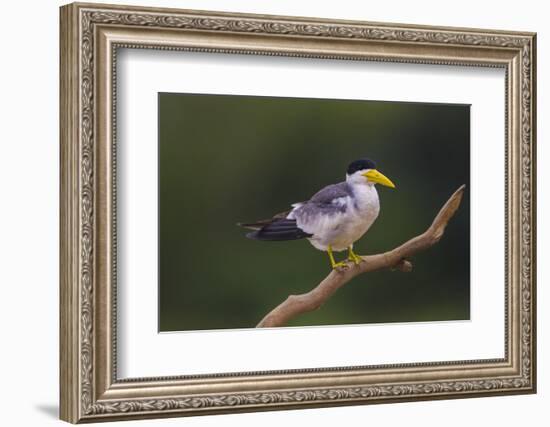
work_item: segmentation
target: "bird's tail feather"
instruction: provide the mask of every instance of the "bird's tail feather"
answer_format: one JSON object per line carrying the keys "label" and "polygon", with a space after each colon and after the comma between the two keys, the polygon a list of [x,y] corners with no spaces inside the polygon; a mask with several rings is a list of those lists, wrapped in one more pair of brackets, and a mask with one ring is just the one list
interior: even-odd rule
{"label": "bird's tail feather", "polygon": [[246,228],[254,230],[259,230],[263,228],[265,226],[271,224],[275,221],[281,219],[286,219],[287,215],[292,211],[288,210],[283,212],[279,213],[268,219],[261,220],[249,223],[239,223],[236,225]]}
{"label": "bird's tail feather", "polygon": [[268,223],[240,224],[245,227],[255,230],[245,235],[251,239],[265,241],[279,241],[303,239],[313,235],[305,232],[296,225],[296,220],[283,218],[285,219],[275,219]]}

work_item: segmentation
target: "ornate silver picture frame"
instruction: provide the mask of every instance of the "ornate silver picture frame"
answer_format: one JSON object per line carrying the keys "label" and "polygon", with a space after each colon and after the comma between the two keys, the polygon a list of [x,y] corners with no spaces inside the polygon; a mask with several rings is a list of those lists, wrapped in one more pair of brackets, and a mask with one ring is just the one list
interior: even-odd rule
{"label": "ornate silver picture frame", "polygon": [[[61,155],[60,318],[60,418],[71,423],[267,410],[529,393],[536,392],[535,243],[536,230],[535,131],[536,36],[531,33],[329,20],[76,3],[61,7],[60,118]],[[505,218],[504,327],[503,358],[300,369],[121,379],[117,374],[117,321],[116,146],[116,70],[117,52],[122,48],[291,57],[455,66],[493,67],[503,69],[506,75],[502,95],[505,100],[505,141],[501,141],[505,156]]]}

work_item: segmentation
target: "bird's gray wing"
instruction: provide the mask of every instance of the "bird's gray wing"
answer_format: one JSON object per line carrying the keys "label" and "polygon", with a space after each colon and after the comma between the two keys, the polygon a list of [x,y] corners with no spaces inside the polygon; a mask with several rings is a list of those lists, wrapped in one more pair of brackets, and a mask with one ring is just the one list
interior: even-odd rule
{"label": "bird's gray wing", "polygon": [[311,197],[311,199],[303,203],[293,211],[293,215],[302,223],[308,223],[316,220],[319,215],[333,215],[339,213],[343,213],[346,211],[348,198],[353,195],[351,187],[345,182],[334,184],[325,187]]}
{"label": "bird's gray wing", "polygon": [[341,182],[339,183],[330,185],[325,187],[311,197],[311,198],[307,203],[311,203],[319,205],[329,205],[340,204],[339,201],[343,199],[353,195],[351,188],[347,182]]}
{"label": "bird's gray wing", "polygon": [[352,194],[352,188],[345,182],[329,185],[313,195],[311,199],[305,202],[295,203],[290,211],[282,212],[269,219],[257,221],[250,223],[239,223],[240,226],[254,230],[252,233],[248,233],[247,237],[257,240],[289,240],[300,239],[312,236],[314,234],[304,230],[300,224],[306,227],[310,224],[318,219],[320,215],[332,215],[345,212],[347,207],[347,202]]}

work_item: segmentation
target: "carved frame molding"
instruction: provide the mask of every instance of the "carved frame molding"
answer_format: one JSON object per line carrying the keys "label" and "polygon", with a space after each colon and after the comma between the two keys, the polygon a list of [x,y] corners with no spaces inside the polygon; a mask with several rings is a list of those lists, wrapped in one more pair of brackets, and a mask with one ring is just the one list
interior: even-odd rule
{"label": "carved frame molding", "polygon": [[[449,398],[507,393],[531,393],[535,391],[535,194],[535,34],[525,33],[299,18],[86,4],[73,4],[61,7],[61,264],[61,419],[73,422],[155,417],[393,401]],[[116,161],[115,141],[116,119],[116,51],[120,47],[308,57],[338,59],[503,67],[507,72],[506,105],[506,181],[507,229],[506,338],[504,359],[322,369],[121,380],[116,377]]]}

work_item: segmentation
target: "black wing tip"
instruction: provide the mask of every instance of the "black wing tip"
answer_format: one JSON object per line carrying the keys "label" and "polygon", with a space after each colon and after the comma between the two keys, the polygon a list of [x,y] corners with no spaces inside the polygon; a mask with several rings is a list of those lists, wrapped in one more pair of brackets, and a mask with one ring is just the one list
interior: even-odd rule
{"label": "black wing tip", "polygon": [[281,241],[298,240],[310,237],[313,235],[306,233],[302,232],[286,233],[262,233],[261,230],[246,233],[246,237],[252,240],[263,241]]}
{"label": "black wing tip", "polygon": [[258,230],[262,228],[262,225],[255,223],[243,223],[239,222],[235,224],[240,227],[249,229],[254,230]]}
{"label": "black wing tip", "polygon": [[263,226],[253,229],[254,231],[246,234],[246,237],[253,240],[268,241],[275,241],[296,240],[310,237],[313,235],[305,232],[296,225],[296,221],[284,218],[276,220],[268,224],[264,224]]}
{"label": "black wing tip", "polygon": [[258,236],[259,231],[257,230],[255,231],[253,231],[246,234],[245,237],[252,240],[261,240]]}

